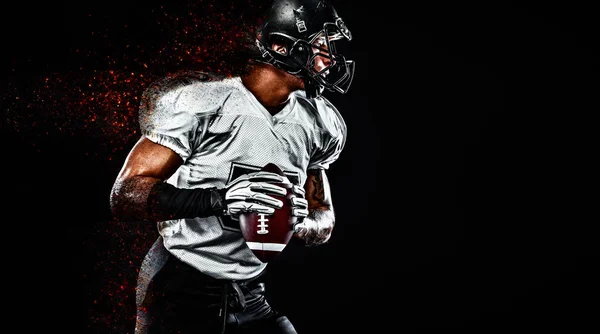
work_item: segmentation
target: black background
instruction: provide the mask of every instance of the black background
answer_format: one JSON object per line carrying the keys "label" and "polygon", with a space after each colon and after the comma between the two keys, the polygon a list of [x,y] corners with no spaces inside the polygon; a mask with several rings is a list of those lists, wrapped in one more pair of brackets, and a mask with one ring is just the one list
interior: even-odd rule
{"label": "black background", "polygon": [[[368,325],[375,329],[406,333],[429,329],[481,332],[528,330],[598,331],[598,296],[596,216],[585,214],[597,197],[589,172],[597,149],[593,143],[596,83],[592,75],[596,26],[591,5],[583,2],[421,2],[414,4],[336,1],[338,10],[356,36],[350,52],[358,65],[352,89],[347,95],[327,94],[344,116],[348,126],[347,147],[329,173],[338,223],[330,244],[310,250],[292,245],[271,268],[271,302],[287,313],[302,333],[344,333]],[[64,121],[73,114],[14,103],[16,96],[26,99],[45,75],[72,77],[82,65],[81,76],[91,76],[93,69],[106,70],[105,55],[130,59],[116,63],[134,66],[132,59],[138,50],[125,47],[131,43],[155,50],[170,37],[147,14],[161,5],[155,1],[104,1],[100,3],[59,2],[38,4],[18,3],[10,10],[3,10],[2,70],[3,98],[2,141],[4,276],[5,305],[11,310],[10,324],[27,331],[33,327],[78,333],[133,333],[135,271],[140,264],[139,252],[156,236],[150,227],[112,223],[108,206],[108,193],[135,136],[111,149],[114,132],[104,137],[94,124]],[[57,88],[57,99],[76,82],[66,80]],[[95,57],[86,57],[74,51],[79,48],[95,49]]]}

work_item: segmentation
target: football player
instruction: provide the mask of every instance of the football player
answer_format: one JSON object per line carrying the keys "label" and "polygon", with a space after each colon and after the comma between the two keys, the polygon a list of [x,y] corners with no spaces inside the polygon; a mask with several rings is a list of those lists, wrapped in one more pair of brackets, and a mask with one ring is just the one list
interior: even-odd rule
{"label": "football player", "polygon": [[148,221],[157,223],[158,237],[146,256],[139,273],[136,299],[138,309],[135,333],[297,333],[289,319],[272,308],[265,298],[264,276],[266,264],[260,261],[247,246],[240,231],[238,216],[244,212],[271,214],[283,203],[270,195],[284,195],[286,190],[274,184],[282,181],[282,176],[259,170],[268,163],[276,164],[295,185],[292,214],[299,219],[293,234],[309,245],[318,245],[329,241],[335,220],[326,171],[338,158],[346,141],[346,126],[340,113],[321,93],[326,89],[333,92],[347,93],[354,74],[354,62],[337,52],[339,45],[352,39],[351,32],[329,2],[317,0],[275,0],[255,38],[257,54],[248,64],[248,70],[239,76],[221,77],[205,73],[193,73],[158,82],[144,92],[139,117],[142,136],[129,153],[113,185],[110,202],[114,216],[121,221]]}

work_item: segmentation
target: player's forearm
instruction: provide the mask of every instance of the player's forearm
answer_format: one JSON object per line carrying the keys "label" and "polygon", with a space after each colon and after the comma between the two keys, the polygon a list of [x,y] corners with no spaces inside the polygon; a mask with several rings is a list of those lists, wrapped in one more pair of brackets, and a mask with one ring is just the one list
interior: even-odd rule
{"label": "player's forearm", "polygon": [[113,213],[117,219],[124,221],[161,221],[174,219],[202,217],[223,214],[223,190],[213,188],[205,188],[187,189],[177,188],[156,178],[141,176],[135,176],[116,183],[111,196],[111,204]]}

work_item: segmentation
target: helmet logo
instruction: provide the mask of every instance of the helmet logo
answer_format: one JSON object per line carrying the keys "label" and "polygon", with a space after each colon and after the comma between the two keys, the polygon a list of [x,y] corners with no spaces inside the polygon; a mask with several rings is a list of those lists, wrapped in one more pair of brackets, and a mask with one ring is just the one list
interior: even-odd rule
{"label": "helmet logo", "polygon": [[300,33],[305,32],[307,29],[304,21],[299,17],[300,13],[304,11],[304,8],[302,4],[298,9],[294,9],[294,11],[296,18],[296,24],[297,28]]}
{"label": "helmet logo", "polygon": [[307,30],[306,26],[304,21],[299,18],[296,18],[296,24],[299,32],[301,33]]}

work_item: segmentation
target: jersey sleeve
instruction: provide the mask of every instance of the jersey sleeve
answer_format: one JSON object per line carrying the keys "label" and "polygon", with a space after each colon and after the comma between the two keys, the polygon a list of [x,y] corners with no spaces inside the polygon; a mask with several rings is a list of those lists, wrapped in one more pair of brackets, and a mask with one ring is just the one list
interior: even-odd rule
{"label": "jersey sleeve", "polygon": [[179,155],[184,161],[188,159],[198,145],[201,124],[199,116],[207,109],[219,107],[210,104],[197,93],[211,89],[206,87],[206,83],[217,79],[198,73],[191,74],[187,73],[173,78],[166,78],[156,82],[144,91],[139,111],[139,122],[142,135],[156,143],[168,147]]}
{"label": "jersey sleeve", "polygon": [[325,100],[325,103],[320,106],[321,123],[322,125],[319,143],[312,153],[308,168],[309,169],[329,169],[330,165],[338,159],[345,145],[347,134],[347,127],[341,115],[338,111],[332,104]]}
{"label": "jersey sleeve", "polygon": [[195,116],[190,113],[186,110],[178,107],[178,101],[183,88],[179,88],[165,92],[157,92],[152,89],[147,90],[144,94],[142,105],[140,108],[139,120],[141,133],[150,140],[158,144],[168,147],[182,157],[184,161],[192,154],[194,138],[198,123]]}

